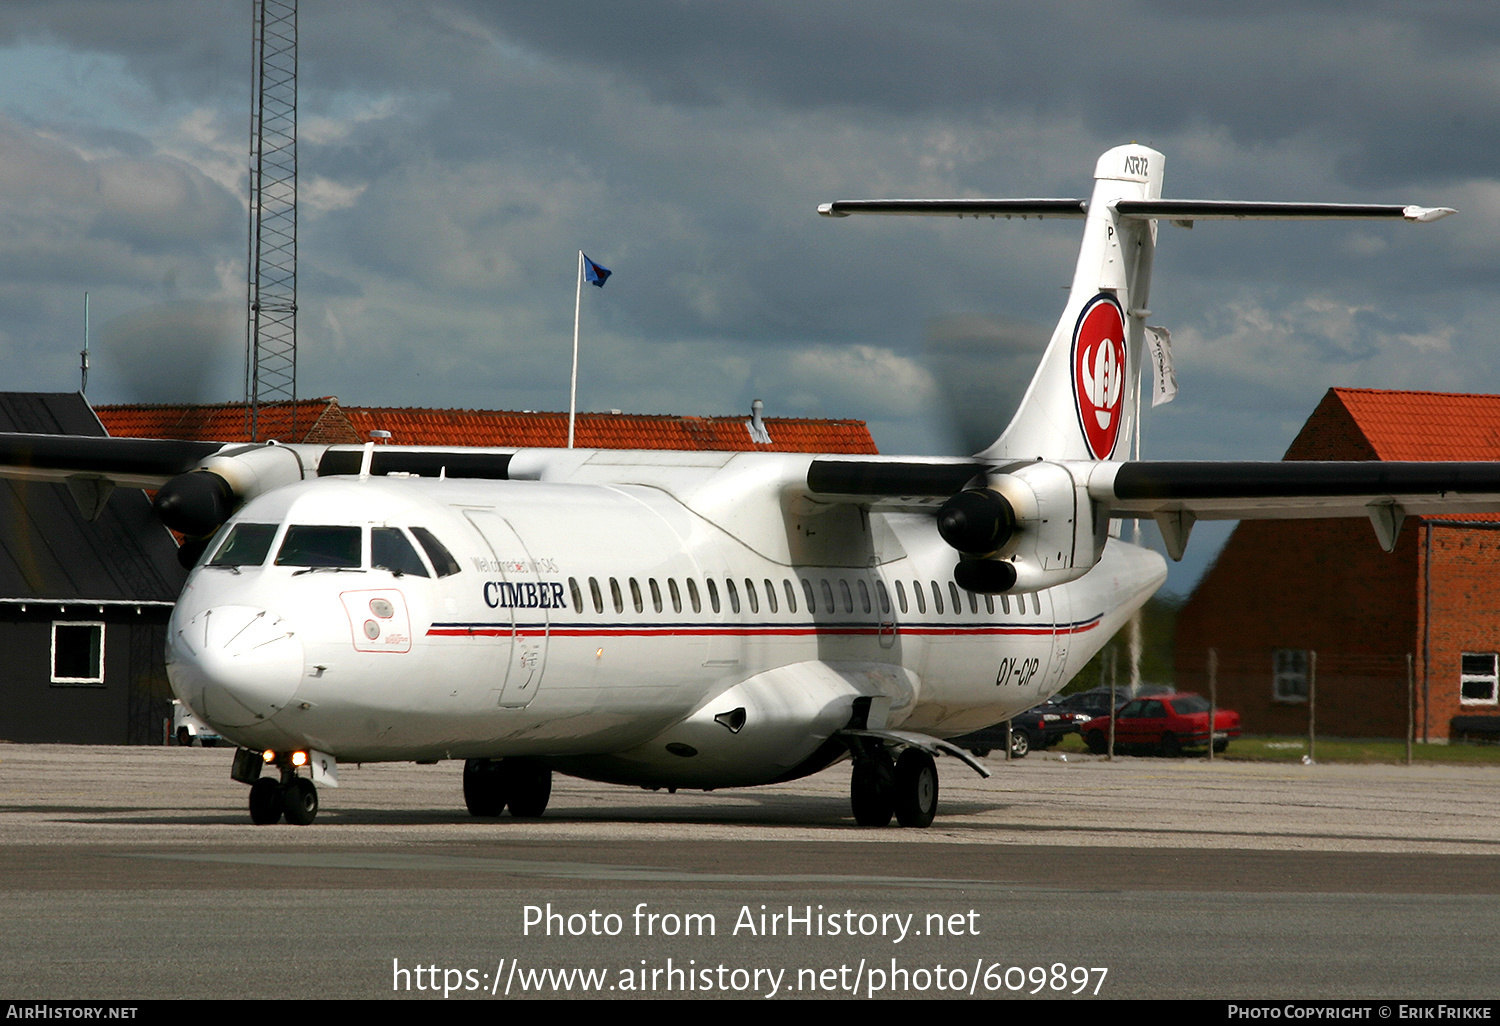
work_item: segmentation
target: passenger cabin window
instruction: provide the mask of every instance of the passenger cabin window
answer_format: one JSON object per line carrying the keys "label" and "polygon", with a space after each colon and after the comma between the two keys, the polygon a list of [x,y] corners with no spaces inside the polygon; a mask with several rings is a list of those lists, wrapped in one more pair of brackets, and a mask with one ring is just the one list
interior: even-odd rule
{"label": "passenger cabin window", "polygon": [[783,584],[786,601],[789,612],[794,613],[798,611],[795,589],[789,579],[784,579]]}
{"label": "passenger cabin window", "polygon": [[775,589],[773,583],[768,579],[763,579],[763,583],[766,596],[768,611],[772,613],[778,612],[777,599]]}
{"label": "passenger cabin window", "polygon": [[653,609],[655,612],[659,613],[663,611],[663,606],[662,595],[657,581],[652,577],[648,583]]}
{"label": "passenger cabin window", "polygon": [[732,612],[736,613],[740,613],[740,602],[737,590],[733,579],[727,579],[726,584],[727,594]]}
{"label": "passenger cabin window", "polygon": [[583,613],[583,599],[581,590],[578,582],[576,578],[570,577],[568,581],[571,599],[576,613]]}
{"label": "passenger cabin window", "polygon": [[806,606],[810,614],[815,614],[817,609],[812,583],[807,579],[800,579]]}
{"label": "passenger cabin window", "polygon": [[941,615],[944,611],[944,607],[941,590],[939,584],[935,581],[930,581],[932,595],[934,612]]}
{"label": "passenger cabin window", "polygon": [[461,567],[445,546],[425,527],[411,527],[411,532],[428,556],[439,578],[459,573]]}
{"label": "passenger cabin window", "polygon": [[883,581],[876,579],[876,587],[881,613],[888,616],[892,611],[892,607],[887,589]]}
{"label": "passenger cabin window", "polygon": [[207,564],[216,567],[258,566],[264,563],[278,527],[274,524],[238,523],[231,528],[224,540]]}
{"label": "passenger cabin window", "polygon": [[900,612],[905,615],[908,611],[908,605],[905,590],[902,582],[898,579],[895,583],[895,588]]}
{"label": "passenger cabin window", "polygon": [[686,582],[686,584],[690,603],[693,613],[701,613],[701,603],[699,593],[694,580],[690,577]]}
{"label": "passenger cabin window", "polygon": [[629,586],[632,602],[635,612],[639,613],[643,612],[644,606],[642,595],[638,582],[635,578],[629,578]]}
{"label": "passenger cabin window", "polygon": [[720,599],[716,585],[712,579],[708,579],[706,583],[711,605],[712,611],[716,614],[721,611],[721,606]]}
{"label": "passenger cabin window", "polygon": [[612,577],[609,580],[612,602],[616,613],[623,613],[624,609],[624,604],[618,580]]}
{"label": "passenger cabin window", "polygon": [[288,529],[275,560],[275,565],[311,568],[360,568],[362,564],[361,543],[361,528],[348,526],[292,525]]}
{"label": "passenger cabin window", "polygon": [[914,580],[913,587],[913,594],[919,613],[926,614],[926,604],[925,597],[921,582]]}
{"label": "passenger cabin window", "polygon": [[825,606],[828,613],[833,613],[835,609],[831,587],[827,579],[821,579],[820,584]]}
{"label": "passenger cabin window", "polygon": [[411,543],[399,528],[387,527],[372,528],[371,542],[372,566],[377,569],[386,569],[397,576],[408,575],[426,578],[429,574]]}
{"label": "passenger cabin window", "polygon": [[596,613],[601,615],[604,611],[604,604],[600,587],[596,578],[590,576],[589,581],[590,596]]}
{"label": "passenger cabin window", "polygon": [[755,586],[752,579],[746,578],[744,582],[745,586],[746,597],[752,613],[759,613],[759,602]]}
{"label": "passenger cabin window", "polygon": [[674,578],[668,578],[668,588],[673,611],[675,613],[682,613],[682,601],[678,586]]}

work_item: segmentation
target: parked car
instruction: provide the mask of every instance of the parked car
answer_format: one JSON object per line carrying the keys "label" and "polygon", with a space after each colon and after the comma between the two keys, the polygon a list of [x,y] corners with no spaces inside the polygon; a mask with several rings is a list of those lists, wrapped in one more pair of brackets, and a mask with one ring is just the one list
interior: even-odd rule
{"label": "parked car", "polygon": [[178,746],[192,746],[211,747],[220,743],[224,739],[220,735],[201,720],[186,706],[180,700],[174,699],[172,703],[173,723],[173,738]]}
{"label": "parked car", "polygon": [[[1061,708],[1050,700],[1012,717],[1011,758],[1022,758],[1032,749],[1045,750],[1067,734],[1077,732],[1082,724],[1089,719],[1088,715]],[[952,739],[953,743],[983,757],[995,749],[1003,749],[1005,742],[1005,724],[1004,722]]]}
{"label": "parked car", "polygon": [[[1056,697],[1053,701],[1060,707],[1076,712],[1085,712],[1091,718],[1106,716],[1111,712],[1111,690],[1107,687],[1096,687],[1088,690]],[[1152,684],[1141,684],[1133,691],[1127,686],[1118,687],[1115,692],[1115,702],[1116,708],[1135,698],[1154,696],[1171,693],[1176,689],[1164,685]]]}
{"label": "parked car", "polygon": [[[1230,740],[1240,735],[1240,715],[1232,710],[1216,709],[1212,733],[1209,728],[1210,702],[1195,693],[1174,692],[1150,697],[1133,699],[1120,708],[1113,718],[1115,723],[1115,743],[1117,751],[1151,751],[1174,758],[1188,748],[1205,747],[1211,743],[1215,752],[1224,752]],[[1082,729],[1084,739],[1092,753],[1101,754],[1107,750],[1111,716],[1101,716],[1089,721]]]}

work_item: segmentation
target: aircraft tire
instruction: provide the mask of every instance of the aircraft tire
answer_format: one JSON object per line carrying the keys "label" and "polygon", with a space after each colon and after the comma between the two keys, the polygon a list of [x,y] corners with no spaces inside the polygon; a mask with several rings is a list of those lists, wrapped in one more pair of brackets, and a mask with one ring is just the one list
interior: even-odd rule
{"label": "aircraft tire", "polygon": [[283,813],[283,804],[280,784],[272,778],[260,778],[252,784],[249,794],[249,809],[252,822],[257,825],[274,825],[281,820]]}
{"label": "aircraft tire", "polygon": [[896,762],[894,789],[895,816],[902,827],[926,828],[934,821],[938,800],[938,776],[934,760],[928,753],[916,748],[907,748]]}
{"label": "aircraft tire", "polygon": [[891,769],[888,763],[882,763],[869,760],[857,760],[854,765],[851,777],[851,805],[857,824],[863,827],[883,828],[889,824],[895,812],[894,788]]}
{"label": "aircraft tire", "polygon": [[319,806],[319,802],[316,787],[308,778],[296,777],[286,784],[282,790],[282,805],[287,822],[294,825],[310,825],[316,817]]}
{"label": "aircraft tire", "polygon": [[472,758],[465,761],[463,776],[463,791],[467,810],[475,817],[498,817],[507,805],[506,778],[502,771],[502,762],[493,760]]}
{"label": "aircraft tire", "polygon": [[501,764],[511,815],[517,818],[537,818],[543,815],[550,798],[552,782],[552,770],[546,766],[531,759],[504,759]]}

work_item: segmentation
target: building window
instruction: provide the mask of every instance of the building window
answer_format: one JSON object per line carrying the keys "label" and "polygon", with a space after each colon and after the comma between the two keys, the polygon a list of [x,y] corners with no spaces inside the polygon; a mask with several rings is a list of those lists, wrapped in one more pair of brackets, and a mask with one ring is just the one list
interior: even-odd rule
{"label": "building window", "polygon": [[1500,677],[1497,673],[1497,655],[1493,653],[1463,653],[1461,661],[1460,701],[1465,705],[1500,705],[1500,687],[1496,687]]}
{"label": "building window", "polygon": [[1279,649],[1274,651],[1273,668],[1273,699],[1278,702],[1297,703],[1306,703],[1308,696],[1308,654],[1306,650]]}
{"label": "building window", "polygon": [[52,682],[60,684],[102,684],[104,680],[104,624],[100,622],[54,622],[52,626]]}

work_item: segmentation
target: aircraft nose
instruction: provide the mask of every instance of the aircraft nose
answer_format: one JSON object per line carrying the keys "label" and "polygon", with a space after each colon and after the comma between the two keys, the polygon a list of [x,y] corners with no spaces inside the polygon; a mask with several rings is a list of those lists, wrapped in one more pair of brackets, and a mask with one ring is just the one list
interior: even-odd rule
{"label": "aircraft nose", "polygon": [[271,717],[293,699],[304,671],[303,647],[289,622],[269,611],[253,607],[228,605],[201,610],[183,625],[174,624],[169,636],[168,669],[174,688],[200,716],[219,726],[248,727]]}

